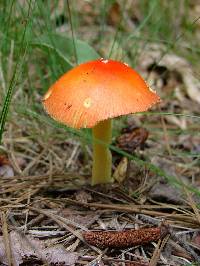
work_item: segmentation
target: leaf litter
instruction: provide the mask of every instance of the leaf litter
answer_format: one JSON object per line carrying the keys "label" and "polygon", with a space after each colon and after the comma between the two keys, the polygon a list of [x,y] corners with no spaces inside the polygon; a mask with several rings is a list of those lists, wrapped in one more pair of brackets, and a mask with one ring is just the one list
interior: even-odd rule
{"label": "leaf litter", "polygon": [[[13,261],[14,265],[21,265],[24,263],[30,263],[30,265],[35,265],[31,263],[36,263],[41,265],[44,263],[48,263],[48,265],[61,265],[74,265],[77,260],[79,255],[74,252],[67,252],[62,245],[56,245],[53,247],[46,247],[44,242],[40,240],[35,239],[30,236],[24,235],[24,233],[16,231],[11,231],[9,235],[11,244],[11,249]],[[2,263],[6,264],[8,263],[3,243],[2,237],[0,237],[0,259]]]}
{"label": "leaf litter", "polygon": [[[19,164],[20,170],[27,169],[24,176],[17,175],[18,168],[14,168],[15,177],[4,175],[0,181],[0,210],[7,215],[8,236],[10,241],[10,251],[16,265],[75,265],[91,264],[95,263],[105,265],[181,265],[200,261],[200,249],[198,244],[199,222],[197,218],[199,211],[197,205],[200,200],[193,195],[191,201],[186,192],[166,182],[165,178],[156,174],[145,167],[140,166],[119,154],[114,153],[115,183],[111,186],[89,187],[90,164],[85,165],[85,156],[80,149],[77,149],[77,140],[57,138],[51,138],[45,144],[37,141],[34,147],[31,141],[19,141],[18,137],[13,139],[14,148],[8,154],[10,158],[17,158],[16,162],[24,162]],[[169,135],[168,143],[172,151],[171,156],[167,149],[163,151],[163,142],[168,139],[163,137],[162,124],[157,122],[153,116],[149,119],[144,128],[140,125],[146,120],[145,114],[135,118],[129,116],[128,123],[116,139],[116,143],[121,143],[120,149],[127,151],[153,163],[170,175],[175,176],[181,176],[181,180],[187,184],[192,182],[199,187],[200,183],[198,176],[199,172],[198,161],[194,158],[200,141],[200,136],[189,134],[196,126],[188,119],[183,117],[186,121],[184,126],[165,117],[164,122],[168,131],[180,130],[179,134]],[[105,231],[112,230],[116,232],[159,226],[164,220],[170,227],[170,237],[125,249],[97,249],[85,242],[82,235],[86,231],[100,230]],[[185,100],[196,111],[195,103],[182,89],[184,84],[180,83],[178,87],[182,90],[176,93],[177,97],[173,102],[167,100],[161,104],[161,111],[180,112],[185,109]],[[0,260],[2,264],[9,265],[3,235],[1,231]],[[72,149],[76,150],[67,172],[62,159],[64,150],[66,158],[70,158]],[[162,95],[170,93],[172,88],[163,81],[160,90]],[[175,156],[174,152],[190,153],[194,156]],[[156,71],[154,78],[163,80],[163,76]],[[9,148],[9,138],[5,136],[5,143]],[[153,70],[147,66],[146,74]],[[183,133],[184,129],[189,130],[187,134]],[[89,155],[92,148],[87,147]],[[80,174],[74,174],[78,168]],[[180,121],[180,117],[173,116]],[[12,159],[10,163],[12,168]]]}
{"label": "leaf litter", "polygon": [[[133,265],[141,266],[158,265],[200,265],[199,216],[199,198],[187,191],[184,185],[190,184],[199,189],[200,185],[199,172],[199,152],[200,140],[198,123],[189,116],[199,116],[199,82],[191,66],[183,57],[167,51],[168,47],[160,44],[148,44],[141,43],[142,51],[137,59],[140,72],[146,77],[152,88],[156,88],[163,101],[160,106],[160,112],[171,114],[162,118],[160,114],[149,116],[142,114],[128,117],[128,132],[127,123],[123,123],[124,130],[118,132],[113,144],[118,144],[120,149],[128,152],[163,169],[167,174],[178,177],[183,184],[182,190],[168,183],[164,177],[148,169],[145,165],[141,167],[120,154],[114,154],[114,171],[115,183],[110,186],[89,187],[89,176],[91,169],[91,145],[86,145],[87,156],[82,150],[78,139],[70,136],[66,137],[66,131],[61,129],[55,131],[46,124],[43,128],[35,120],[25,125],[16,112],[11,119],[4,136],[3,149],[7,153],[9,160],[9,169],[4,172],[0,180],[0,208],[1,214],[0,227],[0,261],[4,266],[12,263],[11,258],[15,265]],[[170,227],[170,234],[163,239],[122,249],[96,248],[87,243],[83,237],[83,232],[98,231],[109,231],[116,232],[159,227],[163,221]],[[95,24],[91,14],[98,14],[98,10],[93,10],[93,4],[83,0],[79,12],[84,8],[87,13],[85,17],[87,28],[81,27],[80,35],[96,40],[96,30],[88,32],[88,26]],[[116,4],[110,7],[111,11],[108,32],[112,32],[112,24],[116,24],[119,19],[120,5]],[[127,22],[134,27],[141,15],[135,10],[134,19]],[[123,49],[117,44],[114,53],[122,55]],[[42,85],[36,77],[38,89]],[[178,117],[173,113],[182,114]],[[100,49],[104,56],[106,52]],[[39,93],[36,99],[41,99]],[[124,17],[128,12],[124,10]],[[62,25],[58,31],[62,32]],[[101,43],[107,42],[106,38]],[[12,127],[17,128],[13,132]]]}

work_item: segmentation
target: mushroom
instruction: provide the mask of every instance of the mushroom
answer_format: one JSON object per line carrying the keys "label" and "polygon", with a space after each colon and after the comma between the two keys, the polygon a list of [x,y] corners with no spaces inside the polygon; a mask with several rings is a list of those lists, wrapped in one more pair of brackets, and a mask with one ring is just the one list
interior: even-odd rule
{"label": "mushroom", "polygon": [[109,148],[112,136],[112,118],[127,114],[145,111],[161,100],[156,92],[149,88],[140,75],[125,63],[112,60],[102,59],[92,61],[88,62],[79,65],[63,75],[60,79],[53,84],[44,96],[43,103],[48,114],[58,121],[76,129],[85,128],[92,128],[93,138],[93,158],[92,181],[92,185],[112,182],[111,174],[112,158]]}

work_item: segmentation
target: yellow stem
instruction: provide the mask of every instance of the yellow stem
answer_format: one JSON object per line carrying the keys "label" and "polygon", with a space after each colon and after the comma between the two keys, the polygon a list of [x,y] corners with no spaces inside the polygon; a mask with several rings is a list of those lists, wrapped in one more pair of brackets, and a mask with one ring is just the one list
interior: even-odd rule
{"label": "yellow stem", "polygon": [[93,185],[112,182],[111,175],[112,160],[112,156],[110,151],[109,148],[109,144],[111,143],[112,135],[112,122],[110,118],[99,123],[92,129],[93,131],[93,159],[92,180],[92,185]]}

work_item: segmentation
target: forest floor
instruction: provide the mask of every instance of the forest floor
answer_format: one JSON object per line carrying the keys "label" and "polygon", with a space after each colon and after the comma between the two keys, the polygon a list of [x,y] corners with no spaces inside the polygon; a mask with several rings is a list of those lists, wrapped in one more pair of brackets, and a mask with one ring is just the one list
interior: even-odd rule
{"label": "forest floor", "polygon": [[[28,1],[0,2],[0,39],[2,36],[0,59],[0,103],[5,107],[5,99],[10,99],[6,88],[12,88],[12,98],[7,106],[9,110],[0,147],[0,265],[124,265],[128,266],[200,265],[200,88],[199,74],[200,34],[200,1],[144,1],[126,1],[125,5],[118,1],[71,1],[71,13],[74,33],[76,37],[92,47],[104,58],[110,57],[127,63],[138,71],[161,97],[162,102],[151,111],[115,119],[111,149],[113,154],[113,171],[114,183],[106,185],[90,186],[90,179],[92,160],[91,134],[88,130],[78,131],[70,129],[55,122],[45,114],[41,101],[46,90],[64,71],[69,69],[74,63],[74,55],[70,54],[71,45],[66,46],[66,55],[62,56],[64,44],[59,41],[47,50],[46,34],[52,37],[54,33],[63,34],[71,38],[72,33],[65,1],[36,1],[36,5],[28,5]],[[93,51],[87,47],[88,53],[85,58],[92,57]],[[25,39],[21,40],[25,28]],[[42,34],[39,46],[37,41]],[[1,113],[1,128],[3,119]]]}

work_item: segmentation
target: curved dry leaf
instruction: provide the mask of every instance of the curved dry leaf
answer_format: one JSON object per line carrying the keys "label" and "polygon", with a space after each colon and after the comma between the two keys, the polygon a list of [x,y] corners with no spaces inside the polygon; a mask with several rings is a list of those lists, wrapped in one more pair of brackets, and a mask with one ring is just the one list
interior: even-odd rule
{"label": "curved dry leaf", "polygon": [[113,173],[113,177],[118,183],[122,183],[126,177],[127,173],[128,165],[128,159],[125,157],[123,157],[121,161],[119,163],[115,170],[114,175]]}
{"label": "curved dry leaf", "polygon": [[192,69],[192,67],[187,61],[187,60],[181,57],[171,53],[167,53],[167,48],[163,45],[155,44],[151,44],[146,46],[138,60],[140,62],[139,64],[143,71],[149,69],[150,66],[154,65],[163,66],[167,69],[171,71],[175,71],[181,75],[184,84],[186,89],[187,95],[194,101],[200,103],[200,81],[196,78]]}
{"label": "curved dry leaf", "polygon": [[200,81],[196,78],[194,76],[191,72],[191,71],[183,74],[183,76],[184,83],[185,83],[188,96],[193,100],[199,103],[200,103]]}
{"label": "curved dry leaf", "polygon": [[12,168],[10,163],[8,159],[5,155],[0,155],[0,177],[12,177],[14,176],[14,172],[13,168]]}
{"label": "curved dry leaf", "polygon": [[[14,265],[18,266],[25,262],[34,265],[31,263],[38,261],[48,263],[48,265],[74,265],[78,259],[78,254],[74,252],[67,252],[64,247],[60,245],[51,247],[47,249],[44,241],[38,240],[33,238],[28,235],[24,235],[19,233],[15,231],[11,231],[10,235],[12,255],[14,261]],[[3,242],[3,236],[0,236],[0,262],[8,266],[5,249]]]}
{"label": "curved dry leaf", "polygon": [[136,148],[144,146],[145,143],[148,137],[149,133],[145,128],[140,127],[136,127],[132,129],[126,128],[124,133],[119,136],[116,141],[119,148],[130,153],[134,153],[133,152]]}

